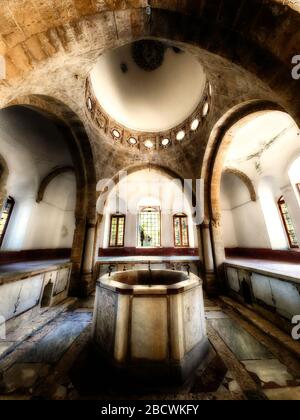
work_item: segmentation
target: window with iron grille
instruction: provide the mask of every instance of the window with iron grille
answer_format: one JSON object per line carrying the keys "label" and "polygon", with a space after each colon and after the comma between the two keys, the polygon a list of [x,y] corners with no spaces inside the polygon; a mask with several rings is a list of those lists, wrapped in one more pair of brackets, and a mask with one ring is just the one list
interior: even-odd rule
{"label": "window with iron grille", "polygon": [[161,213],[159,207],[144,207],[140,209],[139,214],[138,239],[138,247],[147,247],[149,248],[154,247],[161,247]]}

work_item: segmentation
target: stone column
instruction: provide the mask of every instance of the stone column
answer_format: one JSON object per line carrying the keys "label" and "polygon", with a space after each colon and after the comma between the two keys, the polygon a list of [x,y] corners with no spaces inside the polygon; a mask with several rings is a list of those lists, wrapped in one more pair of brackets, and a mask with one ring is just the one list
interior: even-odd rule
{"label": "stone column", "polygon": [[197,239],[198,245],[198,251],[200,263],[199,266],[199,275],[202,276],[205,274],[205,267],[204,260],[203,249],[202,238],[201,225],[197,225],[196,228]]}
{"label": "stone column", "polygon": [[211,223],[211,235],[213,239],[214,253],[214,258],[216,278],[216,286],[219,291],[223,291],[225,284],[225,280],[224,263],[226,259],[224,242],[223,237],[221,226],[221,215],[218,215]]}
{"label": "stone column", "polygon": [[81,217],[76,217],[75,225],[75,229],[72,247],[71,259],[72,265],[72,275],[70,285],[69,294],[72,296],[80,296],[84,295],[81,279],[82,266],[83,258],[83,247],[86,229],[86,219]]}
{"label": "stone column", "polygon": [[93,268],[94,270],[94,255],[95,241],[96,227],[96,223],[88,223],[87,226],[85,245],[83,264],[82,278],[86,291],[86,295],[93,291],[94,287]]}
{"label": "stone column", "polygon": [[216,281],[215,268],[213,252],[210,226],[210,222],[206,222],[201,225],[202,240],[203,248],[203,253],[205,272],[205,278],[204,285],[205,291],[209,294],[215,294],[217,289],[216,285]]}

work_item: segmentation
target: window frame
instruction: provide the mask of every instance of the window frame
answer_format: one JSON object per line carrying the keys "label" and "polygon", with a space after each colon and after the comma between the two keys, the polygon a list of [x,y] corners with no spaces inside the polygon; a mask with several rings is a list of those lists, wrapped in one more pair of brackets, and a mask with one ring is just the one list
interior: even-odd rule
{"label": "window frame", "polygon": [[[287,206],[284,196],[282,195],[278,200],[277,202],[279,210],[284,227],[286,235],[287,236],[290,248],[291,249],[299,249],[299,245],[294,245],[291,238],[286,220],[283,212],[282,207],[283,204]],[[294,225],[293,228],[294,230]],[[298,238],[297,239],[298,241]]]}
{"label": "window frame", "polygon": [[[122,214],[112,214],[110,217],[110,221],[109,240],[109,248],[123,248],[125,245],[125,238],[126,220],[126,216]],[[119,233],[119,221],[120,219],[124,219],[124,228],[123,232],[122,245],[118,245]],[[117,220],[116,233],[116,237],[115,244],[113,245],[111,245],[112,233],[112,223],[114,218],[118,219]]]}
{"label": "window frame", "polygon": [[[180,214],[177,214],[173,215],[173,231],[174,247],[177,248],[189,248],[190,246],[189,229],[188,220],[188,216],[184,213]],[[176,217],[180,219],[180,235],[181,245],[176,245],[175,223],[175,221]],[[182,234],[182,219],[186,219],[187,223],[186,222],[187,236],[187,245],[183,245],[182,242],[183,235]]]}
{"label": "window frame", "polygon": [[[147,206],[142,206],[140,207],[138,212],[137,227],[137,240],[138,248],[144,249],[154,249],[161,248],[162,246],[162,226],[161,207],[159,206],[155,206],[149,205]],[[155,209],[156,212],[159,213],[159,236],[160,242],[159,240],[159,245],[151,246],[152,247],[147,247],[140,245],[140,232],[139,228],[140,224],[140,214],[147,209]]]}
{"label": "window frame", "polygon": [[1,236],[0,237],[0,248],[1,248],[7,231],[9,224],[13,211],[15,205],[15,201],[13,197],[9,196],[5,199],[0,214],[0,218],[2,218],[2,216],[3,210],[7,202],[9,201],[11,202],[11,206],[9,210],[8,216],[6,222]]}

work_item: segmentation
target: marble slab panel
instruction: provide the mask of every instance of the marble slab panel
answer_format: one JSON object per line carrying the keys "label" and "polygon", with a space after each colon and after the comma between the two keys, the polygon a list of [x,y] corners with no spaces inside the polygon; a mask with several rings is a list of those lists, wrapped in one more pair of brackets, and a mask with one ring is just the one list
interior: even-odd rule
{"label": "marble slab panel", "polygon": [[99,347],[108,353],[112,352],[114,347],[115,333],[115,326],[117,310],[117,306],[118,298],[116,294],[103,288],[97,288],[96,300],[95,327],[95,340]]}
{"label": "marble slab panel", "polygon": [[59,294],[66,290],[68,285],[69,278],[69,274],[70,272],[69,268],[66,268],[59,270],[55,284],[54,291],[54,296]]}
{"label": "marble slab panel", "polygon": [[214,319],[208,321],[221,337],[230,349],[235,355],[239,360],[244,360],[271,359],[275,357],[260,343],[256,339],[243,329],[235,322],[230,319]]}
{"label": "marble slab panel", "polygon": [[188,352],[194,348],[196,344],[200,342],[205,332],[201,330],[201,311],[202,301],[200,293],[200,288],[191,290],[183,295],[183,308],[184,316],[183,314],[184,327],[185,351]]}
{"label": "marble slab panel", "polygon": [[300,293],[297,287],[293,284],[274,279],[270,279],[270,283],[272,291],[273,296],[275,301],[277,312],[286,318],[290,320],[292,319],[294,315],[300,315]]}
{"label": "marble slab panel", "polygon": [[167,301],[166,297],[150,299],[148,298],[134,298],[132,305],[132,319],[131,342],[131,354],[134,359],[141,359],[155,361],[161,361],[167,359],[168,349]]}
{"label": "marble slab panel", "polygon": [[[37,342],[35,346],[23,355],[22,355],[18,361],[20,363],[49,363],[49,364],[57,362],[88,325],[86,314],[76,314],[77,319],[72,318],[74,317],[70,313],[69,319],[62,320],[58,324],[56,328],[46,335],[41,340]],[[92,318],[92,314],[88,313],[90,322]],[[81,320],[79,315],[83,315]]]}
{"label": "marble slab panel", "polygon": [[229,286],[232,290],[238,293],[239,293],[240,289],[240,285],[239,280],[238,271],[236,268],[228,267],[227,270],[227,278]]}
{"label": "marble slab panel", "polygon": [[263,384],[273,384],[275,388],[277,386],[284,387],[289,385],[289,381],[293,381],[295,378],[288,372],[287,367],[274,358],[269,360],[248,360],[242,362],[248,371],[255,374],[261,382]]}
{"label": "marble slab panel", "polygon": [[8,320],[30,309],[38,304],[40,299],[41,292],[43,284],[43,275],[38,275],[33,277],[13,283],[7,284],[0,286],[0,316],[2,316],[7,320]]}
{"label": "marble slab panel", "polygon": [[275,305],[275,301],[274,303],[270,282],[270,278],[256,273],[253,273],[251,277],[252,288],[255,298],[258,299],[268,305],[272,307],[276,306]]}

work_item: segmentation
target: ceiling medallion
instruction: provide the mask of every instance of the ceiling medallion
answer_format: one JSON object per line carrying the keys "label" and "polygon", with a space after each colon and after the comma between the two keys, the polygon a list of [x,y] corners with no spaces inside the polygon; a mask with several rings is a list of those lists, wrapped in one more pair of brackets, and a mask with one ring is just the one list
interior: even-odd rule
{"label": "ceiling medallion", "polygon": [[162,42],[151,40],[140,40],[132,44],[132,56],[134,61],[142,70],[150,72],[155,70],[159,68],[163,63],[165,54],[166,46]]}

